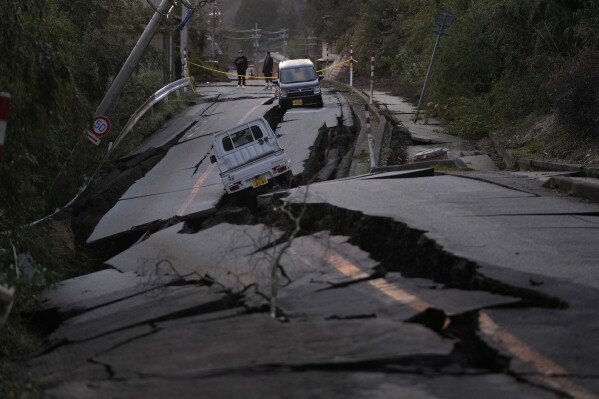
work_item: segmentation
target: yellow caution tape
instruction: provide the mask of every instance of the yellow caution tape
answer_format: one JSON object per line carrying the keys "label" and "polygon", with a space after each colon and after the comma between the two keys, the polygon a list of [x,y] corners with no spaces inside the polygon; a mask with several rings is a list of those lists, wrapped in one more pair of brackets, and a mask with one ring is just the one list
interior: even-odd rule
{"label": "yellow caution tape", "polygon": [[[323,69],[317,71],[317,73],[326,71],[326,70],[334,68],[341,66],[346,63],[353,61],[349,59],[348,60],[342,61],[338,63]],[[357,62],[354,58],[353,62]]]}
{"label": "yellow caution tape", "polygon": [[[234,73],[226,72],[216,69],[208,67],[188,61],[186,65],[186,69],[189,77],[188,69],[187,68],[187,64],[189,64],[214,72],[232,76],[241,77],[247,77],[247,75],[241,75]],[[334,68],[341,66],[346,63],[350,62],[352,60],[347,60],[343,61],[326,68],[316,71],[318,73]],[[270,77],[262,76],[248,76],[252,79],[279,79],[275,76],[268,76]],[[353,62],[357,62],[354,58]]]}
{"label": "yellow caution tape", "polygon": [[193,82],[190,76],[189,71],[189,65],[188,67],[189,62],[185,64],[186,77],[187,75],[189,82],[189,84],[194,94],[195,92],[196,94],[196,90],[193,84]]}

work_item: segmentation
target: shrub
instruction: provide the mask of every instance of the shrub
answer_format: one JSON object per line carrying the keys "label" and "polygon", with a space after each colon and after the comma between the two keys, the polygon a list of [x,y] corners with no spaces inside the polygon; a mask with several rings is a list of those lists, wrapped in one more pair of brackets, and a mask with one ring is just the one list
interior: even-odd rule
{"label": "shrub", "polygon": [[588,50],[582,52],[576,57],[566,62],[554,75],[549,85],[549,94],[552,99],[561,124],[584,135],[590,135],[599,137],[599,68],[599,52]]}

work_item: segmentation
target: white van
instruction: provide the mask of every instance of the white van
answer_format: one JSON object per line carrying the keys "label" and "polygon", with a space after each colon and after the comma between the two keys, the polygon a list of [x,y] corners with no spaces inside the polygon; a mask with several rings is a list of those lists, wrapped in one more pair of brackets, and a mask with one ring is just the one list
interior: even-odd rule
{"label": "white van", "polygon": [[218,132],[213,135],[213,147],[215,154],[210,157],[211,162],[219,166],[221,180],[227,193],[234,193],[249,188],[255,189],[268,184],[275,180],[284,180],[288,183],[292,178],[292,173],[289,167],[289,161],[275,134],[265,119],[261,117],[254,120],[225,131]]}
{"label": "white van", "polygon": [[320,82],[323,78],[323,75],[318,75],[312,61],[308,59],[297,59],[280,62],[279,66],[278,79],[273,81],[273,84],[279,86],[278,94],[279,106],[285,109],[294,106],[300,106],[313,104],[319,107],[323,106]]}

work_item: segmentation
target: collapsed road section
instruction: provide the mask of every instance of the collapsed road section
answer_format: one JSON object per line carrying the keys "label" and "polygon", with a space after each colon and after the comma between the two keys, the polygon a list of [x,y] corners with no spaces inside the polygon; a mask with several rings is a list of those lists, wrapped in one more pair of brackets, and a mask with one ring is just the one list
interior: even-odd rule
{"label": "collapsed road section", "polygon": [[[385,173],[317,183],[312,172],[312,184],[259,198],[263,210],[222,202],[212,214],[195,213],[143,236],[143,240],[105,261],[114,269],[64,282],[47,299],[62,321],[50,335],[46,351],[28,361],[30,376],[41,385],[48,397],[163,397],[175,394],[184,397],[432,397],[544,398],[597,397],[599,377],[596,373],[598,319],[593,304],[599,300],[597,275],[593,267],[599,258],[593,236],[587,233],[599,229],[597,206],[525,193],[474,180],[434,174],[432,169],[406,173]],[[281,125],[308,123],[290,111]],[[321,138],[338,137],[336,132],[321,129]],[[296,112],[313,116],[308,108]],[[276,314],[269,316],[274,301]],[[567,229],[568,239],[559,233]]]}
{"label": "collapsed road section", "polygon": [[[87,243],[98,243],[117,236],[129,245],[136,241],[147,231],[151,232],[194,215],[207,215],[215,212],[224,193],[217,168],[207,160],[212,151],[212,136],[215,132],[222,131],[259,116],[273,117],[270,123],[275,124],[282,115],[273,111],[273,104],[265,104],[262,92],[254,97],[232,102],[214,102],[205,115],[192,115],[196,123],[180,134],[178,140],[150,170],[142,176],[135,175],[136,180],[102,218],[88,238]],[[326,146],[326,142],[319,139],[327,126],[336,127],[344,112],[351,115],[338,95],[327,96],[327,106],[319,109],[311,108],[293,109],[287,112],[280,123],[282,135],[279,140],[291,162],[290,169],[299,180],[306,180],[305,170],[311,170],[315,161],[310,159],[314,143],[320,140]],[[351,123],[353,119],[345,117]]]}
{"label": "collapsed road section", "polygon": [[[436,182],[428,188],[435,192],[437,206],[453,206],[434,186],[459,179],[422,172],[378,175],[316,184],[292,190],[282,203],[272,199],[273,208],[253,215],[251,226],[221,223],[208,227],[198,219],[163,229],[106,262],[123,275],[108,278],[128,281],[117,290],[106,286],[101,294],[91,283],[95,276],[64,283],[63,289],[82,292],[81,287],[90,287],[75,310],[56,294],[51,303],[67,318],[51,336],[47,352],[30,360],[30,373],[54,397],[105,396],[124,391],[128,397],[158,397],[174,390],[184,397],[197,397],[200,385],[202,394],[235,397],[304,397],[309,394],[340,398],[364,393],[376,397],[399,393],[410,396],[463,397],[482,392],[489,398],[527,398],[596,397],[598,377],[593,373],[597,335],[590,305],[599,299],[596,288],[564,281],[552,276],[506,268],[498,261],[472,261],[485,256],[484,236],[466,235],[462,239],[471,241],[468,257],[456,256],[455,243],[443,236],[440,224],[423,225],[411,219],[417,211],[404,212],[403,207],[418,205],[426,223],[449,215],[427,209],[433,198],[420,184],[435,178]],[[471,229],[526,200],[545,200],[468,179],[461,190],[477,198],[453,217],[470,219]],[[577,203],[558,201],[560,215],[538,213],[537,217],[551,219],[555,229],[559,220],[584,218],[577,224],[588,229],[597,216],[596,210]],[[371,208],[361,195],[371,198],[374,192],[383,197],[390,193],[399,197],[392,210]],[[277,318],[267,316],[272,296],[273,269],[277,277]],[[494,215],[482,213],[481,202],[493,202]],[[570,328],[578,318],[588,321],[574,330]],[[519,218],[532,211],[522,209]]]}

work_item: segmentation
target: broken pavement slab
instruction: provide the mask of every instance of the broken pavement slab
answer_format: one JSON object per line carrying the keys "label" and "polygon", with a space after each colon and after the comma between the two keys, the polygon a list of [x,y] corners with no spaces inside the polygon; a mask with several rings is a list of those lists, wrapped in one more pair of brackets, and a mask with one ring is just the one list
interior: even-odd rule
{"label": "broken pavement slab", "polygon": [[131,272],[123,273],[113,269],[104,270],[63,281],[45,291],[42,297],[45,309],[55,309],[62,314],[70,314],[77,313],[145,292],[170,283],[179,278],[167,265],[158,265],[156,271],[148,270],[140,274]]}
{"label": "broken pavement slab", "polygon": [[224,309],[230,306],[232,300],[228,295],[215,292],[208,287],[192,285],[188,286],[175,286],[163,287],[141,293],[91,310],[66,320],[49,336],[50,342],[58,342],[64,340],[71,342],[84,340],[96,337],[112,332],[143,324],[154,323],[159,320],[164,320],[185,315],[208,313]]}
{"label": "broken pavement slab", "polygon": [[442,310],[447,316],[453,316],[491,307],[518,305],[523,301],[519,298],[491,293],[485,291],[471,290],[461,290],[447,287],[441,284],[435,283],[430,280],[415,278],[405,278],[400,273],[390,272],[385,275],[384,279],[388,284],[383,284],[373,281],[373,285],[383,294],[394,298],[400,303],[410,306],[416,310],[420,310],[424,307]]}
{"label": "broken pavement slab", "polygon": [[[95,361],[94,357],[111,350],[117,350],[121,346],[129,342],[144,338],[172,325],[176,326],[177,318],[161,322],[159,328],[156,323],[148,323],[116,331],[78,342],[63,342],[49,348],[44,352],[26,360],[28,377],[35,381],[42,388],[47,389],[58,386],[68,381],[85,381],[89,384],[93,381],[111,380],[111,373],[110,368]],[[206,313],[186,318],[185,326],[202,328],[203,324],[217,320],[235,317],[246,313],[244,308],[234,307],[228,309]]]}
{"label": "broken pavement slab", "polygon": [[494,373],[441,375],[434,373],[385,373],[374,370],[351,370],[346,372],[309,370],[303,371],[274,370],[269,372],[252,372],[228,373],[208,377],[179,379],[176,383],[158,377],[140,377],[123,380],[103,380],[90,382],[78,380],[65,381],[59,386],[47,391],[48,398],[65,399],[96,398],[111,398],[120,399],[131,398],[160,399],[168,397],[175,397],[180,399],[249,398],[272,399],[318,399],[373,398],[377,399],[398,398],[423,399],[454,399],[475,398],[498,399],[559,399],[555,394],[520,382],[509,376]]}
{"label": "broken pavement slab", "polygon": [[273,243],[283,234],[279,231],[263,225],[248,226],[241,226],[223,223],[193,234],[181,233],[183,222],[153,234],[150,237],[109,260],[106,263],[122,271],[134,271],[145,263],[165,261],[184,279],[191,280],[205,279],[216,282],[226,289],[238,292],[253,284],[263,287],[270,282],[270,270],[263,255],[254,253],[263,247]]}
{"label": "broken pavement slab", "polygon": [[[282,235],[280,231],[261,225],[241,226],[222,223],[213,227],[192,234],[180,233],[184,224],[179,224],[158,232],[108,261],[106,263],[122,271],[135,271],[140,267],[165,262],[169,265],[183,278],[189,280],[206,279],[222,289],[235,293],[245,292],[245,301],[257,306],[265,302],[271,291],[271,271],[274,260],[278,257],[281,251],[285,251],[280,258],[280,264],[285,272],[279,279],[279,286],[283,287],[307,275],[318,277],[330,285],[351,281],[351,276],[335,268],[334,264],[358,265],[360,272],[372,274],[378,263],[370,258],[368,254],[347,242],[347,237],[331,236],[325,232],[296,238],[286,250],[283,243],[273,246]],[[253,287],[251,291],[246,291],[249,287]],[[253,296],[254,292],[262,295]]]}
{"label": "broken pavement slab", "polygon": [[[599,206],[552,197],[540,197],[468,178],[446,175],[411,179],[352,179],[336,182],[329,182],[291,190],[291,196],[284,200],[299,204],[311,204],[327,209],[327,215],[332,217],[332,211],[338,211],[336,218],[346,218],[354,212],[372,217],[385,218],[409,226],[415,233],[419,232],[453,255],[467,259],[479,265],[493,265],[509,269],[567,279],[580,284],[599,287],[599,275],[595,266],[599,260],[599,247],[596,242],[596,235],[589,234],[590,229],[596,229],[597,225],[578,218],[580,214],[596,215],[599,211]],[[520,219],[530,224],[547,223],[546,229],[515,229],[512,220]],[[563,228],[567,226],[569,234],[563,235]]]}
{"label": "broken pavement slab", "polygon": [[[186,319],[179,320],[179,325],[157,331],[156,333],[120,346],[117,350],[107,351],[93,359],[97,362],[110,365],[116,378],[127,378],[133,375],[159,376],[163,378],[190,378],[228,371],[272,366],[285,367],[319,366],[324,367],[376,363],[385,364],[406,363],[415,370],[423,366],[437,366],[447,363],[454,344],[420,325],[380,319],[369,320],[368,324],[360,321],[313,321],[282,323],[262,313],[205,323],[200,329]],[[212,345],[217,339],[219,345]]]}
{"label": "broken pavement slab", "polygon": [[411,139],[417,142],[441,144],[448,143],[458,143],[466,141],[458,137],[443,133],[443,129],[437,125],[423,125],[423,124],[406,121],[402,122],[403,126],[408,129]]}

